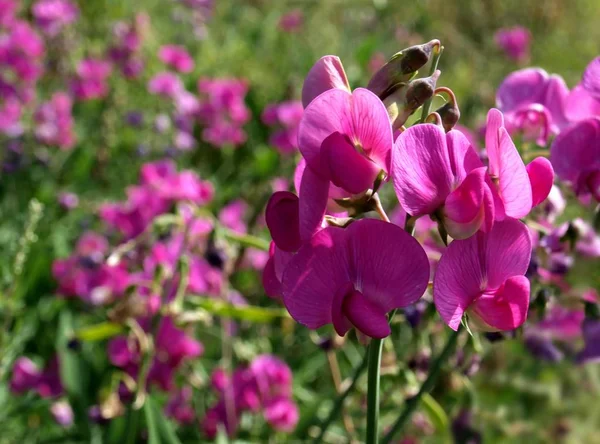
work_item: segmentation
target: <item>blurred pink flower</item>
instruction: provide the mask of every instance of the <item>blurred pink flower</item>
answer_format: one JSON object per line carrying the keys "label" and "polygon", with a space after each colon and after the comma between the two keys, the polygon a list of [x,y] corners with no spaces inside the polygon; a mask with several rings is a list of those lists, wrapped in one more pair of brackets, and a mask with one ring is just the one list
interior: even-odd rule
{"label": "blurred pink flower", "polygon": [[39,0],[32,6],[32,12],[37,24],[45,34],[52,37],[57,35],[64,27],[76,21],[79,15],[79,10],[76,4],[68,0]]}
{"label": "blurred pink flower", "polygon": [[301,9],[293,9],[282,15],[279,21],[278,26],[280,30],[285,32],[292,33],[298,32],[302,27],[304,23],[304,15]]}
{"label": "blurred pink flower", "polygon": [[38,140],[43,143],[50,145],[56,146],[64,150],[71,149],[75,143],[75,136],[73,127],[74,123],[72,113],[72,100],[66,93],[58,92],[53,95],[51,100],[40,105],[34,116],[36,122],[35,133]]}
{"label": "blurred pink flower", "polygon": [[497,31],[495,35],[496,44],[502,49],[507,57],[517,62],[523,61],[529,58],[529,54],[531,38],[531,34],[527,28],[520,26],[516,26],[511,28],[504,28]]}
{"label": "blurred pink flower", "polygon": [[177,45],[163,45],[159,51],[159,59],[168,66],[181,73],[190,73],[194,68],[194,62],[192,58],[184,47]]}
{"label": "blurred pink flower", "polygon": [[110,62],[100,59],[90,59],[83,59],[78,65],[76,77],[71,81],[71,90],[74,96],[80,100],[89,100],[106,97],[109,91],[109,86],[107,82],[112,70]]}

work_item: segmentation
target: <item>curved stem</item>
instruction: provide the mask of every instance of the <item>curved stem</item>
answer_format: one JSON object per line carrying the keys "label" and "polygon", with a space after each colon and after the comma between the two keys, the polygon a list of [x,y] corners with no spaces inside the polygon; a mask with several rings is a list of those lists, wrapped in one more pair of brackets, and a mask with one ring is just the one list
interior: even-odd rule
{"label": "curved stem", "polygon": [[406,401],[404,408],[400,415],[389,431],[383,439],[381,444],[387,444],[391,442],[395,435],[399,433],[414,411],[417,407],[423,395],[430,392],[434,387],[442,365],[448,358],[452,352],[456,343],[462,326],[456,331],[452,331],[449,336],[443,350],[432,364],[427,377],[416,395]]}
{"label": "curved stem", "polygon": [[[429,76],[433,75],[437,69],[440,58],[444,47],[440,45],[434,53],[433,58],[430,69]],[[433,99],[433,97],[425,101],[423,105],[422,111],[422,115],[420,121],[421,123],[425,122],[430,110]]]}
{"label": "curved stem", "polygon": [[383,339],[372,339],[369,349],[369,353],[368,365],[369,369],[368,374],[367,412],[367,419],[366,444],[377,444],[379,440],[379,402],[380,380],[380,371],[383,343]]}

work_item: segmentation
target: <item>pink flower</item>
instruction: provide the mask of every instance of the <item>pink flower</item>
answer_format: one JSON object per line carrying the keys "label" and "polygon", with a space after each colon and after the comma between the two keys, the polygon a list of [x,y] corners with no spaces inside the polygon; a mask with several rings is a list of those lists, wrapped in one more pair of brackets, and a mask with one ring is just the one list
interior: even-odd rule
{"label": "pink flower", "polygon": [[462,132],[452,130],[445,134],[443,128],[430,124],[412,126],[399,136],[394,147],[392,173],[396,194],[403,208],[412,216],[435,215],[444,225],[449,235],[456,239],[463,239],[469,237],[479,230],[489,231],[494,220],[494,210],[492,193],[486,182],[486,169]]}
{"label": "pink flower", "polygon": [[75,4],[68,0],[39,0],[32,6],[32,12],[37,24],[42,30],[46,34],[52,37],[57,35],[63,27],[76,21],[79,15],[79,9]]}
{"label": "pink flower", "polygon": [[600,118],[590,118],[575,124],[557,137],[551,147],[551,162],[559,178],[572,184],[577,195],[587,196],[591,194],[596,200],[600,202]]}
{"label": "pink flower", "polygon": [[472,324],[490,330],[511,330],[518,327],[525,321],[529,304],[530,285],[528,280],[524,275],[529,265],[532,245],[530,235],[526,226],[518,220],[508,219],[500,222],[496,222],[489,233],[480,232],[467,240],[456,240],[451,243],[440,260],[433,284],[435,305],[442,318],[452,329],[457,330],[463,316],[468,311]]}
{"label": "pink flower", "polygon": [[36,387],[41,377],[42,372],[39,369],[35,363],[28,358],[24,357],[20,357],[13,363],[12,376],[10,382],[10,388],[13,393],[21,394]]}
{"label": "pink flower", "polygon": [[594,97],[598,100],[600,100],[600,57],[597,57],[589,63],[584,72],[581,83],[582,87]]}
{"label": "pink flower", "polygon": [[77,75],[71,84],[72,93],[80,100],[88,100],[105,97],[109,91],[107,80],[111,73],[112,69],[111,64],[107,61],[99,59],[85,59],[78,64],[77,69]]}
{"label": "pink flower", "polygon": [[159,95],[173,99],[185,89],[180,78],[175,74],[168,72],[162,72],[155,75],[148,83],[148,91],[153,94]]}
{"label": "pink flower", "polygon": [[539,68],[526,68],[512,73],[504,79],[497,91],[496,100],[497,106],[505,115],[507,129],[511,134],[522,133],[525,140],[535,141],[538,145],[546,146],[551,134],[557,134],[569,124],[566,114],[569,90],[561,76],[555,75],[549,75],[543,70]]}
{"label": "pink flower", "polygon": [[266,420],[275,430],[289,433],[293,431],[299,419],[299,411],[297,405],[291,400],[285,397],[279,397],[268,400],[265,406],[264,415]]}
{"label": "pink flower", "polygon": [[283,275],[283,300],[292,317],[313,330],[331,322],[338,334],[343,335],[353,326],[366,335],[377,338],[386,337],[390,332],[386,314],[391,310],[410,305],[422,296],[426,288],[429,276],[429,264],[425,253],[417,241],[397,226],[377,220],[365,219],[354,222],[346,229],[329,227],[317,232],[288,263]]}
{"label": "pink flower", "polygon": [[159,59],[168,66],[181,73],[190,73],[194,68],[194,62],[192,58],[184,47],[177,45],[163,45],[159,51]]}
{"label": "pink flower", "polygon": [[248,208],[248,204],[242,200],[238,199],[224,206],[220,211],[218,217],[221,224],[226,227],[238,233],[242,234],[246,233],[247,229],[244,219],[245,214]]}
{"label": "pink flower", "polygon": [[285,32],[291,33],[298,32],[302,28],[304,21],[304,15],[301,9],[294,9],[282,15],[279,21],[278,25],[279,29]]}
{"label": "pink flower", "polygon": [[566,112],[569,119],[576,122],[592,117],[600,117],[600,71],[599,67],[600,63],[600,58],[596,58],[587,66],[584,72],[581,83],[574,88],[569,95],[566,101]]}
{"label": "pink flower", "polygon": [[132,23],[122,22],[118,22],[113,29],[114,41],[108,52],[109,59],[118,66],[125,77],[130,79],[138,77],[144,67],[144,63],[140,55],[143,31],[147,26],[147,17],[143,14],[136,14],[134,21]]}
{"label": "pink flower", "polygon": [[21,135],[23,131],[21,121],[22,107],[19,101],[14,98],[12,98],[5,101],[0,107],[0,132],[10,137],[15,137]]}
{"label": "pink flower", "polygon": [[53,417],[57,424],[63,427],[69,427],[73,424],[74,420],[74,414],[72,409],[69,403],[65,400],[61,400],[56,402],[51,405],[50,411]]}
{"label": "pink flower", "polygon": [[18,5],[17,1],[13,0],[0,0],[0,26],[9,26],[15,19],[15,15]]}
{"label": "pink flower", "polygon": [[500,220],[509,217],[518,219],[524,217],[530,212],[531,208],[545,200],[552,186],[554,174],[551,164],[546,159],[536,158],[526,168],[521,158],[505,127],[502,113],[496,109],[491,109],[488,114],[486,129],[486,150],[489,163],[489,183],[493,192],[495,205],[495,219]]}
{"label": "pink flower", "polygon": [[529,53],[531,37],[529,30],[521,26],[516,26],[511,28],[504,28],[497,31],[495,38],[496,44],[505,52],[506,56],[513,60],[518,62],[526,59],[529,57]]}
{"label": "pink flower", "polygon": [[392,131],[386,108],[376,95],[366,89],[358,88],[353,93],[340,89],[332,89],[315,98],[306,109],[300,125],[298,140],[300,150],[309,168],[326,181],[330,181],[337,186],[352,194],[359,194],[372,187],[375,180],[380,173],[388,174],[390,169],[392,145]]}
{"label": "pink flower", "polygon": [[277,131],[272,134],[269,140],[270,144],[274,146],[283,154],[293,153],[298,147],[298,128],[303,115],[303,107],[300,101],[290,101],[277,104],[268,105],[262,115],[262,120],[266,125],[277,127]]}
{"label": "pink flower", "polygon": [[181,424],[193,424],[195,420],[196,414],[192,402],[193,392],[192,387],[186,386],[175,392],[171,393],[168,401],[164,409],[165,415],[172,418]]}
{"label": "pink flower", "polygon": [[50,145],[54,145],[65,150],[71,149],[75,143],[74,124],[72,114],[72,100],[66,93],[58,92],[53,95],[51,100],[42,104],[35,113],[36,126],[35,130],[36,136],[40,142]]}

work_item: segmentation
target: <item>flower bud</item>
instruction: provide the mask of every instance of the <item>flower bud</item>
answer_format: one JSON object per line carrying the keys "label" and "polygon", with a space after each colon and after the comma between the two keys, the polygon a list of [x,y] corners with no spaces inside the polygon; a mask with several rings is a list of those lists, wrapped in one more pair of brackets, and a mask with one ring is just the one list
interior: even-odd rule
{"label": "flower bud", "polygon": [[441,72],[437,69],[431,77],[417,79],[407,84],[403,84],[385,99],[384,101],[394,129],[398,129],[405,123],[409,116],[415,112],[424,102],[433,97],[436,82]]}
{"label": "flower bud", "polygon": [[430,58],[434,47],[440,47],[440,40],[433,40],[425,44],[412,46],[401,51],[393,55],[389,61],[374,74],[369,83],[367,88],[377,95],[383,100],[396,90],[399,84],[407,83],[413,77],[417,70],[426,64]]}
{"label": "flower bud", "polygon": [[448,96],[448,101],[443,105],[435,111],[440,115],[442,120],[442,124],[446,132],[451,131],[458,121],[460,117],[460,111],[457,104],[455,96],[451,89],[444,87],[435,89],[435,94],[444,93]]}

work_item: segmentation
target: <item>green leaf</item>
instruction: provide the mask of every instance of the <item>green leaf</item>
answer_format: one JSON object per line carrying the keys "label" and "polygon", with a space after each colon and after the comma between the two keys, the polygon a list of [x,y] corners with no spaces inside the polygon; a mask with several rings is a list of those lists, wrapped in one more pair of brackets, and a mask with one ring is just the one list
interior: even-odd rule
{"label": "green leaf", "polygon": [[448,428],[449,421],[448,417],[446,413],[442,407],[429,393],[424,393],[421,400],[422,402],[423,409],[438,432],[447,432]]}
{"label": "green leaf", "polygon": [[152,397],[148,396],[145,402],[144,407],[148,432],[148,440],[149,444],[159,444],[163,443],[172,444],[181,444],[181,442],[173,429],[171,422],[167,419],[154,401]]}
{"label": "green leaf", "polygon": [[160,436],[153,405],[153,401],[151,397],[148,397],[145,402],[144,406],[144,410],[148,435],[148,444],[160,444],[161,442]]}
{"label": "green leaf", "polygon": [[217,316],[258,323],[267,323],[279,318],[285,318],[290,317],[285,309],[279,309],[250,306],[239,306],[223,301],[210,298],[195,296],[191,296],[186,299],[196,306],[212,314]]}
{"label": "green leaf", "polygon": [[103,322],[101,323],[79,329],[75,332],[75,337],[82,341],[90,342],[99,341],[113,337],[125,331],[122,325],[110,322]]}

